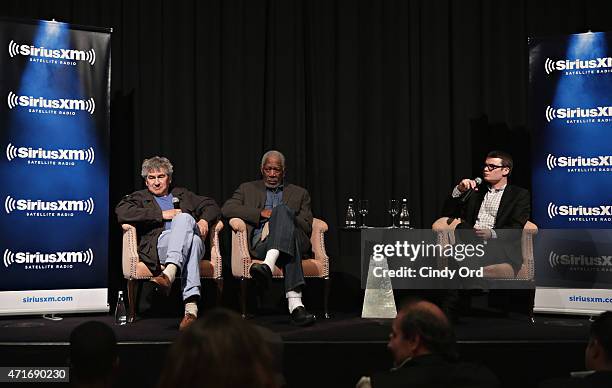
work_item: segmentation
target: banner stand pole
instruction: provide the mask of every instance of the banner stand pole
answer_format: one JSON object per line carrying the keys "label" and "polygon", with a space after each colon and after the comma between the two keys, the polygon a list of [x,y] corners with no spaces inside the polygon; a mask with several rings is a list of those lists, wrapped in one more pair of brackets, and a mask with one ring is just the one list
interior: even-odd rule
{"label": "banner stand pole", "polygon": [[45,319],[52,321],[59,321],[63,320],[63,317],[57,316],[53,313],[51,314],[44,314],[43,313],[42,318]]}

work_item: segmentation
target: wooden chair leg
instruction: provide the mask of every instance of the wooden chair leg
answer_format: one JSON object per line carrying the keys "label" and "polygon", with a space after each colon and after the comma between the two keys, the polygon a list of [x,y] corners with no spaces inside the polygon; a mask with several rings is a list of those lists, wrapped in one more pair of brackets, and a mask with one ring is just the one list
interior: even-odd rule
{"label": "wooden chair leg", "polygon": [[329,296],[331,285],[331,280],[329,276],[328,276],[323,279],[324,283],[324,318],[327,319],[331,318],[329,311],[328,305],[329,303]]}
{"label": "wooden chair leg", "polygon": [[244,277],[241,277],[240,282],[240,290],[241,288],[240,296],[241,310],[242,318],[245,319],[247,318],[246,310],[247,298],[247,293],[248,279]]}
{"label": "wooden chair leg", "polygon": [[217,307],[221,306],[223,289],[223,278],[216,278],[215,281],[217,290],[216,303]]}
{"label": "wooden chair leg", "polygon": [[137,280],[133,279],[129,279],[127,283],[127,291],[128,297],[129,311],[128,322],[132,323],[135,319],[135,312],[137,285]]}
{"label": "wooden chair leg", "polygon": [[532,288],[529,292],[529,302],[528,309],[529,319],[530,323],[535,324],[536,322],[534,313],[535,295],[536,290],[534,285],[533,290]]}

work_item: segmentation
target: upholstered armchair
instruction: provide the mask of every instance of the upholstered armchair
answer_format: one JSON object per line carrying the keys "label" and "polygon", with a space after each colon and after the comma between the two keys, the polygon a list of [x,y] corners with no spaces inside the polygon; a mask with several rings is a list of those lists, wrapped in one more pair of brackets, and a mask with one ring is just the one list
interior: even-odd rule
{"label": "upholstered armchair", "polygon": [[[536,225],[529,221],[524,226],[521,238],[521,245],[523,261],[520,269],[516,275],[509,265],[492,265],[484,268],[484,277],[490,280],[501,281],[534,281],[535,270],[534,267],[534,258],[533,239],[538,230]],[[434,222],[432,228],[437,236],[437,242],[441,244],[455,244],[454,230],[461,221],[460,219],[450,219],[447,217],[443,217]]]}
{"label": "upholstered armchair", "polygon": [[[246,318],[247,283],[250,278],[249,270],[252,263],[261,263],[262,261],[250,256],[246,224],[241,218],[231,218],[229,222],[232,229],[232,243],[231,266],[233,276],[240,279],[241,289],[240,299],[242,316]],[[321,278],[324,282],[324,314],[325,318],[329,318],[328,304],[330,287],[329,266],[329,258],[325,250],[324,233],[328,230],[328,226],[324,221],[314,218],[312,226],[311,243],[314,256],[302,260],[303,271],[306,278]],[[281,268],[275,267],[273,273],[273,278],[282,278],[283,274]]]}
{"label": "upholstered armchair", "polygon": [[[127,289],[129,308],[128,322],[133,322],[135,318],[135,307],[137,303],[137,297],[139,282],[145,281],[149,281],[153,275],[149,269],[140,259],[138,253],[138,238],[136,229],[133,225],[127,224],[122,224],[123,234],[122,266],[124,278],[127,279]],[[219,247],[219,233],[224,227],[222,222],[218,220],[209,230],[208,237],[210,244],[210,260],[200,260],[200,272],[201,278],[211,279],[215,281],[217,288],[217,301],[220,301],[221,294],[223,289],[222,266],[222,259]]]}

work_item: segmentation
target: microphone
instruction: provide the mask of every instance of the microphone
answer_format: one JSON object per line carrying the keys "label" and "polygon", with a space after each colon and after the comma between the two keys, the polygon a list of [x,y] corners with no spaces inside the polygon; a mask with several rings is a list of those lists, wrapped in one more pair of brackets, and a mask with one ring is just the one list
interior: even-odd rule
{"label": "microphone", "polygon": [[176,197],[174,197],[172,198],[173,208],[176,209],[180,209],[180,199]]}
{"label": "microphone", "polygon": [[[468,199],[474,191],[474,189],[472,188],[468,190],[467,190],[461,198],[460,196],[460,202],[462,203],[466,203]],[[477,186],[479,186],[482,182],[483,181],[481,177],[477,177],[473,180],[475,181]]]}

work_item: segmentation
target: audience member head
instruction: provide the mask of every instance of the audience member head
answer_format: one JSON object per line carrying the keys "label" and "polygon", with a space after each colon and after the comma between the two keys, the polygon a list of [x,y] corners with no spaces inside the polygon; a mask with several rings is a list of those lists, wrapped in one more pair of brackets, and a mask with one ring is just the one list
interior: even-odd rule
{"label": "audience member head", "polygon": [[117,342],[113,330],[107,325],[101,322],[93,321],[89,321],[78,326],[73,330],[70,336],[70,364],[71,368],[70,375],[71,381],[77,386],[112,386],[113,381],[118,367]]}
{"label": "audience member head", "polygon": [[448,359],[456,359],[454,330],[448,319],[442,310],[434,304],[420,299],[411,299],[403,305],[393,322],[388,347],[393,355],[395,364],[398,365],[407,360],[416,357],[429,354],[439,355]]}
{"label": "audience member head", "polygon": [[278,386],[269,347],[255,328],[236,313],[225,309],[214,309],[197,321],[181,334],[169,351],[159,386],[163,388],[186,387],[228,388],[233,387],[273,388]]}
{"label": "audience member head", "polygon": [[285,171],[285,157],[281,152],[274,150],[270,150],[263,155],[261,162],[261,171],[264,183],[268,188],[275,188],[282,185]]}
{"label": "audience member head", "polygon": [[589,341],[585,351],[585,365],[587,369],[599,371],[603,371],[605,370],[612,371],[612,311],[606,311],[597,318],[592,324],[590,330]]}
{"label": "audience member head", "polygon": [[164,157],[155,156],[144,160],[142,164],[141,175],[144,179],[148,190],[155,196],[164,196],[168,194],[170,185],[172,181],[173,166],[168,159]]}

